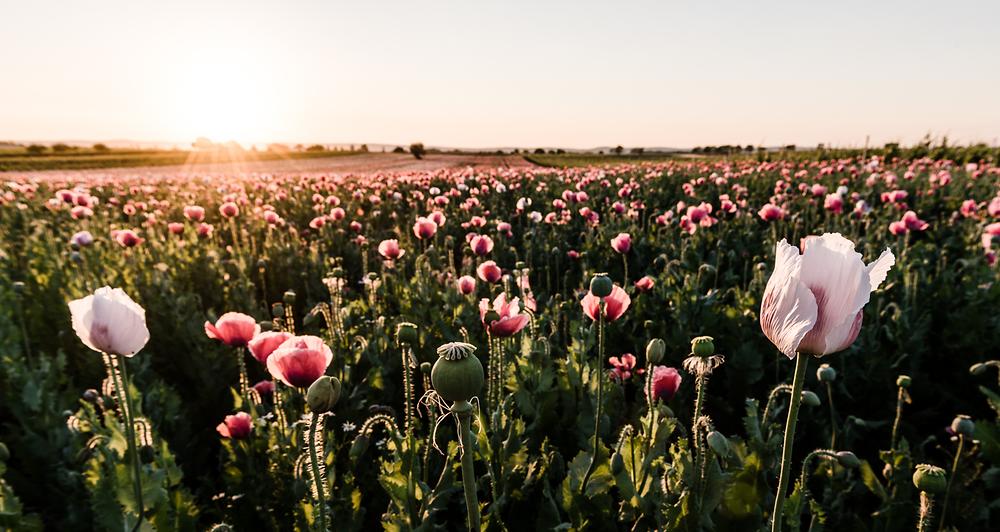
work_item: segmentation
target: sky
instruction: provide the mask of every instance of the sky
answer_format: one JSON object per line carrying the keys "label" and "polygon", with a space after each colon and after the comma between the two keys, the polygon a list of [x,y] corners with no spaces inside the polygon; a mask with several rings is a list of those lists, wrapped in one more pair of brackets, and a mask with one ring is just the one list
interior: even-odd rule
{"label": "sky", "polygon": [[0,0],[0,140],[131,140],[191,143],[198,136],[243,142],[427,144],[454,147],[592,147],[613,145],[681,148],[717,144],[858,146],[893,141],[912,143],[928,134],[961,142],[997,142],[1000,129],[1000,1],[778,1],[537,1],[147,0]]}

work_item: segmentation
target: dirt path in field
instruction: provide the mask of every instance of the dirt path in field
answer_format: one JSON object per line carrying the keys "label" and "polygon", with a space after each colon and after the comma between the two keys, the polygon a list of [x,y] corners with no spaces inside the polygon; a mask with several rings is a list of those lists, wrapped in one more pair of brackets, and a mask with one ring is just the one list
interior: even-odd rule
{"label": "dirt path in field", "polygon": [[280,173],[287,172],[343,174],[359,173],[428,171],[451,168],[463,168],[530,167],[534,165],[518,155],[430,154],[419,160],[408,154],[371,153],[367,154],[324,158],[258,161],[235,163],[211,163],[191,165],[155,166],[74,170],[61,170],[0,172],[0,176],[28,175],[41,177],[74,175],[82,177],[98,175],[102,176],[115,175],[127,176],[188,173],[198,174],[211,173]]}

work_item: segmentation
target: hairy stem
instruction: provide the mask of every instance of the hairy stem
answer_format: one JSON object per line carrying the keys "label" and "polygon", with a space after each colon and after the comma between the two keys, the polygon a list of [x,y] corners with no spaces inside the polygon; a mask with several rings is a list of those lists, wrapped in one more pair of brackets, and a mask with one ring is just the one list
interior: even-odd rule
{"label": "hairy stem", "polygon": [[325,478],[323,474],[323,467],[320,461],[321,457],[324,453],[322,448],[321,427],[321,421],[322,414],[318,413],[312,413],[310,420],[308,440],[310,465],[317,511],[317,521],[319,526],[319,530],[324,532],[327,530],[326,521],[326,507]]}
{"label": "hairy stem", "polygon": [[587,483],[595,468],[600,444],[599,433],[601,418],[601,405],[603,398],[603,379],[604,347],[604,315],[606,302],[602,299],[600,305],[598,320],[598,369],[597,373],[598,385],[598,389],[595,408],[595,415],[593,452],[590,463],[581,483],[581,493],[585,493]]}
{"label": "hairy stem", "polygon": [[476,532],[481,531],[479,507],[472,450],[472,437],[471,422],[472,406],[466,401],[462,405],[456,404],[451,409],[456,412],[459,423],[459,429],[462,446],[462,452],[461,463],[463,486],[468,514],[468,530]]}
{"label": "hairy stem", "polygon": [[781,464],[778,489],[776,495],[774,509],[772,515],[772,532],[777,532],[781,531],[783,505],[791,471],[790,469],[795,430],[808,361],[808,355],[799,353],[796,358],[796,364],[783,442]]}
{"label": "hairy stem", "polygon": [[141,465],[136,441],[133,417],[133,411],[128,381],[128,375],[124,357],[117,355],[110,355],[115,360],[118,371],[115,385],[118,390],[125,419],[126,433],[128,440],[128,452],[131,456],[131,460],[133,468],[133,483],[138,515],[133,531],[138,530],[143,519],[144,507],[141,480]]}

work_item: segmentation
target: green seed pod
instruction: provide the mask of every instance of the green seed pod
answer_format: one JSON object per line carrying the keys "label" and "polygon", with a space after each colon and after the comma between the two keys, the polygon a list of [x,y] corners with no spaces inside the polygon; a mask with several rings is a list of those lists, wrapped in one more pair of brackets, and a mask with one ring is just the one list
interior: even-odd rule
{"label": "green seed pod", "polygon": [[408,322],[402,322],[397,325],[396,333],[398,342],[401,344],[410,345],[415,345],[419,342],[418,328],[415,324]]}
{"label": "green seed pod", "polygon": [[273,331],[274,327],[274,325],[272,321],[262,321],[258,324],[260,327],[262,332],[266,332]]}
{"label": "green seed pod", "polygon": [[490,309],[484,314],[483,319],[483,323],[487,324],[491,324],[492,322],[499,321],[500,317],[499,313],[492,309]]}
{"label": "green seed pod", "polygon": [[706,437],[709,447],[717,454],[725,458],[729,456],[731,450],[728,439],[724,435],[717,431],[710,431]]}
{"label": "green seed pod", "polygon": [[356,460],[362,456],[366,451],[370,442],[370,438],[364,434],[360,434],[354,439],[349,452],[350,459]]}
{"label": "green seed pod", "polygon": [[808,406],[813,407],[819,406],[821,403],[819,396],[813,392],[808,390],[803,390],[801,394],[802,403]]}
{"label": "green seed pod", "polygon": [[836,455],[837,460],[841,466],[848,468],[856,468],[860,466],[860,461],[854,453],[850,451],[838,451]]}
{"label": "green seed pod", "polygon": [[334,407],[340,398],[342,387],[341,383],[337,378],[324,375],[311,384],[308,389],[306,399],[309,407],[311,411],[317,414],[328,412]]}
{"label": "green seed pod", "polygon": [[526,263],[523,261],[517,261],[515,264],[515,269],[522,270],[526,267]]}
{"label": "green seed pod", "polygon": [[704,358],[709,357],[715,354],[715,348],[713,338],[709,336],[701,336],[693,339],[691,342],[692,355]]}
{"label": "green seed pod", "polygon": [[620,453],[614,453],[611,458],[611,470],[612,474],[617,475],[621,473],[624,469],[624,461]]}
{"label": "green seed pod", "polygon": [[898,387],[905,388],[909,388],[912,382],[911,378],[906,375],[900,375],[897,379],[896,384]]}
{"label": "green seed pod", "polygon": [[559,255],[561,251],[559,247],[555,247],[555,246],[551,248],[550,253],[555,256],[557,256]]}
{"label": "green seed pod", "polygon": [[945,470],[939,467],[927,464],[920,464],[916,466],[913,478],[913,482],[916,487],[922,491],[934,495],[938,495],[944,493],[947,488],[947,476]]}
{"label": "green seed pod", "polygon": [[284,317],[285,313],[284,306],[282,303],[273,303],[271,307],[271,311],[272,317],[277,318]]}
{"label": "green seed pod", "polygon": [[439,347],[437,351],[439,358],[435,363],[431,372],[431,379],[434,388],[441,397],[448,401],[454,402],[467,401],[480,392],[485,380],[484,372],[481,362],[474,354],[475,346],[460,342],[452,342]]}
{"label": "green seed pod", "polygon": [[336,267],[331,270],[330,274],[333,278],[334,277],[340,278],[344,276],[344,271],[342,267]]}
{"label": "green seed pod", "polygon": [[832,382],[836,380],[837,374],[836,370],[828,364],[823,363],[817,370],[817,377],[820,382]]}
{"label": "green seed pod", "polygon": [[431,374],[433,365],[429,362],[422,362],[420,365],[420,370],[423,374],[427,375]]}
{"label": "green seed pod", "polygon": [[284,292],[282,300],[286,305],[293,306],[296,301],[296,293],[292,290],[288,290]]}
{"label": "green seed pod", "polygon": [[665,341],[659,338],[653,338],[648,343],[646,347],[646,358],[648,363],[655,365],[661,363],[665,355],[665,350],[666,348]]}
{"label": "green seed pod", "polygon": [[13,283],[13,289],[15,294],[18,295],[22,295],[25,291],[25,283],[20,281],[17,281]]}
{"label": "green seed pod", "polygon": [[0,442],[0,462],[5,462],[9,460],[10,454],[8,448],[4,443]]}
{"label": "green seed pod", "polygon": [[971,437],[975,428],[975,424],[969,416],[965,415],[957,415],[951,423],[951,430],[956,434],[960,434],[964,436]]}
{"label": "green seed pod", "polygon": [[96,404],[97,400],[100,398],[100,394],[98,393],[96,389],[88,389],[82,394],[82,398],[87,402]]}
{"label": "green seed pod", "polygon": [[265,270],[267,266],[267,261],[262,258],[257,261],[257,266],[259,270]]}
{"label": "green seed pod", "polygon": [[604,298],[610,295],[613,289],[613,283],[606,273],[598,273],[593,276],[590,283],[590,291],[595,297]]}

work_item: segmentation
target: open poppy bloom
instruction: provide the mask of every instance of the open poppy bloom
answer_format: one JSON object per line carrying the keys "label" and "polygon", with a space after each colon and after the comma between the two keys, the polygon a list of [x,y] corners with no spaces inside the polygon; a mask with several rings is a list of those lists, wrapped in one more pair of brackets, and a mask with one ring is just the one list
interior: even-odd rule
{"label": "open poppy bloom", "polygon": [[[617,285],[614,285],[611,294],[604,298],[606,305],[604,319],[609,322],[615,321],[627,310],[632,300],[625,291]],[[601,298],[598,297],[589,292],[580,302],[586,315],[595,321],[598,319]]]}
{"label": "open poppy bloom", "polygon": [[320,337],[305,335],[291,337],[274,350],[267,359],[267,367],[272,376],[289,386],[303,388],[307,387],[324,374],[333,357],[332,351]]}
{"label": "open poppy bloom", "polygon": [[229,346],[240,347],[246,346],[260,331],[260,327],[253,317],[238,312],[228,312],[221,316],[214,325],[206,320],[204,327],[207,337],[221,341]]}
{"label": "open poppy bloom", "polygon": [[237,439],[243,439],[249,436],[253,427],[251,417],[245,412],[239,412],[233,415],[229,415],[225,416],[224,421],[216,427],[217,432],[222,436],[226,438]]}
{"label": "open poppy bloom", "polygon": [[291,333],[275,331],[267,331],[258,334],[248,342],[247,346],[251,354],[262,364],[266,364],[267,359],[273,352],[277,348],[288,339],[292,337]]}
{"label": "open poppy bloom", "polygon": [[121,288],[101,287],[94,294],[70,302],[69,307],[74,331],[83,343],[94,351],[131,357],[145,346],[149,339],[149,332],[146,325],[144,309],[133,301]]}
{"label": "open poppy bloom", "polygon": [[799,352],[820,356],[844,350],[854,342],[860,331],[863,315],[863,308],[870,298],[870,294],[884,281],[895,260],[891,251],[887,248],[877,260],[865,266],[861,254],[854,250],[855,244],[838,233],[828,233],[803,239],[804,254],[783,240],[777,244],[775,269],[766,287],[760,311],[760,321],[763,332],[782,353],[793,359]]}
{"label": "open poppy bloom", "polygon": [[652,379],[651,385],[646,387],[647,396],[651,395],[650,399],[654,402],[657,401],[667,401],[671,400],[678,390],[682,380],[682,376],[675,368],[663,366],[655,366],[647,377],[647,379]]}
{"label": "open poppy bloom", "polygon": [[[494,300],[491,306],[488,299],[483,298],[480,302],[480,316],[484,324],[489,326],[491,335],[495,337],[509,337],[522,330],[530,320],[529,315],[520,313],[519,298],[515,297],[508,302],[504,293],[500,293]],[[485,320],[486,315],[491,309],[500,317],[487,324]]]}

